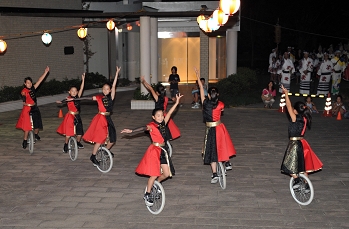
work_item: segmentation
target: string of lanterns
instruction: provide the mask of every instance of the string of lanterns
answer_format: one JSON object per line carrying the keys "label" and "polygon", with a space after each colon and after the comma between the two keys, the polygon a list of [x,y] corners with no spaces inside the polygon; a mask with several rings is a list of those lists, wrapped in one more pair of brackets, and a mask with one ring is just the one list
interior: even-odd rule
{"label": "string of lanterns", "polygon": [[[86,27],[91,24],[100,23],[100,20],[99,22],[91,23],[80,26],[73,26],[68,28],[64,28],[58,29],[57,30],[58,31],[64,31],[69,30],[73,28],[79,28],[77,31],[77,36],[81,39],[82,39],[86,38],[87,34],[87,29]],[[49,46],[52,41],[52,36],[49,32],[48,29],[46,32],[45,30],[41,37],[42,42],[47,46]],[[2,54],[6,52],[7,48],[7,44],[4,39],[4,36],[0,36],[0,54]],[[114,21],[114,19],[110,19],[106,22],[106,26],[109,31],[113,31],[115,29],[116,25]],[[126,29],[128,30],[132,30],[132,26],[131,24],[127,24]],[[8,37],[17,37],[25,35],[26,34],[20,34],[18,35],[13,35]],[[139,26],[140,26],[139,20],[135,23]],[[29,34],[35,34],[39,33],[40,35],[40,32],[34,32]],[[56,31],[56,30],[51,30],[52,31]]]}
{"label": "string of lanterns", "polygon": [[231,16],[237,12],[239,10],[240,6],[240,0],[220,0],[219,7],[220,8],[216,9],[210,17],[206,17],[205,15],[199,15],[197,18],[197,22],[200,28],[201,29],[205,32],[210,32],[218,30],[220,27],[227,23],[229,16]]}

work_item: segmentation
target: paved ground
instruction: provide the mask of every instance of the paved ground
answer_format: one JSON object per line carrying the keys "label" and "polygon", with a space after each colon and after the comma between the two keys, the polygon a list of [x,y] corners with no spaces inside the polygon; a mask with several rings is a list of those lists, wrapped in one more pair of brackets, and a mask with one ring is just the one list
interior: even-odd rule
{"label": "paved ground", "polygon": [[[55,104],[40,106],[43,117],[44,129],[40,134],[42,140],[35,145],[35,152],[31,157],[27,150],[21,149],[22,131],[14,129],[20,110],[0,113],[0,228],[8,229],[21,228],[188,228],[220,228],[349,228],[349,135],[348,130],[349,120],[338,121],[334,118],[325,118],[315,114],[312,130],[307,132],[306,138],[324,164],[324,170],[310,176],[316,193],[312,203],[305,207],[297,204],[291,196],[288,185],[290,180],[287,176],[280,174],[279,168],[287,142],[287,121],[285,114],[279,113],[274,109],[263,109],[261,104],[240,108],[227,108],[221,121],[227,126],[237,151],[237,156],[233,160],[233,170],[227,173],[227,190],[222,190],[219,186],[210,184],[210,167],[202,164],[201,153],[204,131],[204,127],[200,110],[192,110],[189,104],[184,104],[173,119],[182,131],[182,137],[172,142],[174,150],[173,159],[177,175],[163,183],[166,193],[166,206],[160,215],[154,216],[148,212],[142,199],[144,189],[147,179],[134,174],[134,170],[150,142],[145,134],[125,135],[119,134],[117,142],[112,151],[115,155],[113,169],[107,174],[102,174],[88,161],[93,146],[85,143],[85,149],[79,151],[79,156],[76,162],[70,161],[69,156],[62,153],[63,138],[54,132],[62,120],[57,117],[59,107]],[[117,92],[113,118],[118,131],[127,127],[137,127],[150,122],[150,111],[138,110],[130,111],[130,101],[133,92]],[[96,104],[91,101],[82,103],[82,117],[85,130],[97,110]]]}

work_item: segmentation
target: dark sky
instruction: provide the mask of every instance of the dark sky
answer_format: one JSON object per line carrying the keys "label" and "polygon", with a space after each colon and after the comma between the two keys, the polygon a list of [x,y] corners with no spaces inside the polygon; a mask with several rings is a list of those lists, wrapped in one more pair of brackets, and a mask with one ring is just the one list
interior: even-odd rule
{"label": "dark sky", "polygon": [[347,1],[311,0],[294,0],[290,1],[278,0],[241,0],[241,30],[239,33],[239,56],[245,58],[253,58],[255,62],[257,66],[260,58],[266,58],[276,44],[274,41],[274,26],[279,18],[279,24],[283,27],[281,30],[281,42],[279,45],[280,51],[286,51],[287,45],[304,50],[310,51],[317,50],[318,46],[327,47],[332,43],[335,48],[339,43],[348,44],[349,34],[349,30],[347,24],[349,20],[349,8],[343,4]]}

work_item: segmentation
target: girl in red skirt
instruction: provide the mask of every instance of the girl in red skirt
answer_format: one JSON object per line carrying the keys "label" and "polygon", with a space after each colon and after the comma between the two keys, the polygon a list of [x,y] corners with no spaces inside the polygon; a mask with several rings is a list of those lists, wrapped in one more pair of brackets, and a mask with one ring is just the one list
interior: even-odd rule
{"label": "girl in red skirt", "polygon": [[288,174],[296,179],[295,182],[294,188],[298,188],[297,187],[299,180],[297,177],[297,173],[303,173],[307,175],[309,172],[313,172],[322,169],[323,164],[322,163],[310,147],[308,143],[304,138],[304,136],[307,126],[310,130],[312,120],[311,113],[310,109],[304,103],[299,101],[295,103],[292,107],[288,94],[288,90],[281,85],[282,90],[285,95],[286,105],[290,119],[289,120],[289,124],[288,131],[290,140],[285,153],[281,167],[281,172]]}
{"label": "girl in red skirt", "polygon": [[[31,76],[24,79],[24,88],[21,92],[23,103],[23,108],[21,112],[20,116],[16,125],[16,129],[21,129],[24,131],[24,135],[22,145],[25,150],[27,146],[27,140],[29,131],[33,130],[34,128],[35,140],[40,140],[39,134],[39,129],[42,129],[43,127],[40,110],[37,105],[36,89],[40,85],[47,75],[49,71],[49,66],[44,71],[43,75],[41,75],[37,82],[33,85]],[[32,116],[30,119],[30,115]]]}
{"label": "girl in red skirt", "polygon": [[203,149],[203,154],[204,164],[211,164],[212,173],[211,182],[212,184],[217,183],[219,179],[217,175],[216,166],[217,168],[217,162],[225,162],[226,170],[231,170],[232,168],[230,161],[229,162],[230,157],[235,156],[236,152],[233,144],[229,134],[224,124],[220,122],[220,118],[224,109],[224,103],[218,100],[219,93],[217,88],[213,87],[209,88],[207,98],[204,94],[204,89],[197,69],[195,68],[197,78],[200,89],[200,94],[201,100],[203,107],[203,117],[206,124],[206,130],[205,141]]}
{"label": "girl in red skirt", "polygon": [[67,102],[68,111],[59,127],[58,126],[57,132],[62,135],[65,135],[65,141],[63,149],[63,152],[66,153],[68,152],[68,142],[70,137],[76,135],[77,137],[77,144],[79,149],[80,149],[84,148],[81,142],[80,143],[83,133],[83,128],[82,121],[80,115],[80,101],[76,100],[70,100],[69,102],[69,99],[75,99],[80,98],[84,89],[85,76],[85,72],[81,78],[82,80],[79,92],[75,86],[72,86],[69,91],[69,96],[67,97],[68,101],[66,99],[62,101],[57,101],[57,103]]}
{"label": "girl in red skirt", "polygon": [[[163,110],[164,114],[165,117],[168,103],[168,97],[166,97],[166,91],[164,86],[160,84],[161,85],[158,85],[155,92],[153,88],[150,84],[146,82],[143,76],[140,77],[141,82],[145,87],[148,91],[150,91],[155,101],[155,109],[159,109]],[[171,140],[175,139],[179,137],[180,137],[180,131],[179,129],[171,118],[170,118],[167,125],[168,129],[169,129],[168,134],[169,134],[168,139]]]}
{"label": "girl in red skirt", "polygon": [[144,199],[147,206],[153,206],[153,200],[150,192],[155,180],[158,179],[159,183],[163,181],[175,173],[172,163],[171,159],[164,150],[168,151],[168,147],[166,143],[168,135],[166,133],[166,125],[170,119],[171,115],[175,110],[178,104],[180,99],[183,95],[177,94],[176,97],[176,101],[165,117],[162,109],[157,108],[153,110],[152,115],[153,121],[145,127],[136,128],[132,130],[130,129],[125,129],[120,132],[123,133],[131,133],[139,131],[149,131],[153,143],[149,146],[142,159],[137,167],[135,172],[140,175],[144,175],[149,176],[147,186],[147,190],[144,196]]}
{"label": "girl in red skirt", "polygon": [[103,85],[102,90],[102,94],[98,95],[92,97],[92,100],[97,101],[99,113],[93,118],[89,127],[86,132],[83,136],[83,139],[88,142],[95,144],[90,159],[96,167],[99,163],[96,158],[96,154],[98,149],[100,145],[105,143],[108,137],[110,138],[107,142],[106,148],[110,150],[113,145],[115,144],[116,140],[116,132],[115,127],[111,118],[110,115],[113,109],[113,102],[115,97],[116,89],[116,85],[119,72],[121,68],[117,67],[116,70],[116,74],[112,86],[107,83]]}

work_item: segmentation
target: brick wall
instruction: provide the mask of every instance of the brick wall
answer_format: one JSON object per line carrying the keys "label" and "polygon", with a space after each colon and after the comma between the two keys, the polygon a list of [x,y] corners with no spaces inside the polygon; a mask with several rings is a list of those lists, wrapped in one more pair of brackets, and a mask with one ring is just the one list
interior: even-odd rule
{"label": "brick wall", "polygon": [[[41,36],[44,30],[56,30],[60,28],[69,27],[76,25],[80,25],[83,21],[79,18],[25,17],[13,16],[0,16],[0,34],[7,43],[7,50],[4,54],[0,55],[0,87],[7,86],[17,86],[22,85],[24,78],[28,76],[32,77],[34,82],[41,76],[46,66],[50,66],[50,73],[47,80],[54,78],[61,81],[65,78],[73,78],[80,77],[84,70],[83,65],[83,44],[76,34],[76,29],[62,32],[50,32],[52,36],[52,42],[49,46],[45,46],[41,40]],[[18,0],[14,1],[10,0],[0,0],[0,7],[25,7],[46,8],[69,9],[81,9],[81,0],[38,0],[34,1]],[[74,54],[70,55],[64,55],[64,46],[74,46]],[[32,32],[38,32],[37,34]]]}

